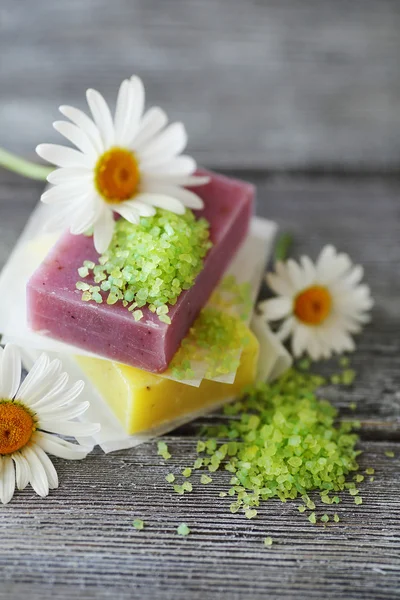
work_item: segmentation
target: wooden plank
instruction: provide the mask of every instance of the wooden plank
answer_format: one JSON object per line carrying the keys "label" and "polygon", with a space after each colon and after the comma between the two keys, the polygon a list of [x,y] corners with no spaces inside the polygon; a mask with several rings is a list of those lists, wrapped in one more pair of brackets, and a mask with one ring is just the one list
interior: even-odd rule
{"label": "wooden plank", "polygon": [[190,149],[201,163],[213,166],[249,166],[255,168],[297,169],[306,168],[397,169],[400,155],[400,82],[398,64],[400,45],[400,4],[394,0],[304,0],[300,2],[293,0],[168,0],[93,0],[61,2],[36,0],[33,12],[30,0],[3,0],[0,9],[0,54],[3,58],[0,75],[0,119],[3,145],[29,157],[37,143],[61,139],[51,128],[51,122],[59,117],[56,109],[59,104],[84,105],[84,90],[91,86],[100,89],[114,103],[117,85],[134,71],[145,78],[150,103],[163,105],[173,119],[183,119],[190,133]]}
{"label": "wooden plank", "polygon": [[[13,503],[0,511],[2,542],[0,547],[1,599],[23,598],[29,582],[29,599],[37,600],[49,597],[66,600],[73,597],[125,598],[124,594],[151,600],[180,599],[299,598],[389,599],[397,597],[400,565],[400,488],[398,476],[400,460],[385,458],[384,451],[391,448],[398,451],[397,445],[376,442],[362,443],[361,467],[376,467],[375,481],[360,484],[363,505],[355,507],[353,498],[348,495],[335,509],[319,504],[317,514],[338,512],[341,522],[314,526],[297,509],[298,502],[269,501],[263,504],[256,519],[249,521],[241,514],[232,515],[229,511],[230,498],[219,498],[218,493],[229,488],[230,473],[224,472],[213,473],[213,483],[207,486],[199,484],[198,475],[193,477],[194,492],[178,497],[163,478],[170,471],[177,473],[195,459],[196,438],[166,437],[173,457],[166,465],[158,455],[155,443],[148,443],[134,450],[104,456],[98,451],[80,463],[55,461],[61,476],[61,489],[45,500],[34,497],[30,489],[18,494]],[[191,535],[183,539],[176,534],[176,526],[185,521],[192,529]],[[142,518],[147,525],[142,532],[136,532],[131,522],[136,518]],[[267,534],[275,540],[271,549],[265,549],[262,541]],[[11,583],[24,586],[11,596]]]}

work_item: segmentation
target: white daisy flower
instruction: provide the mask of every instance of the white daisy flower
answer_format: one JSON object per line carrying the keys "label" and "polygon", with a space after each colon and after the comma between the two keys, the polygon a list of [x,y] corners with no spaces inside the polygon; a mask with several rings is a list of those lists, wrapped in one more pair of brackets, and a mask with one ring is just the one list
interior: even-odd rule
{"label": "white daisy flower", "polygon": [[135,76],[122,82],[119,91],[114,119],[106,102],[100,93],[92,89],[87,90],[86,97],[93,119],[78,109],[68,106],[60,106],[60,112],[72,122],[57,121],[53,124],[55,129],[74,145],[77,149],[51,144],[42,144],[35,148],[40,157],[59,167],[48,176],[48,181],[55,186],[42,195],[41,200],[48,204],[57,204],[59,211],[56,221],[58,225],[68,223],[72,234],[80,235],[93,227],[95,248],[100,254],[106,250],[112,238],[114,227],[113,211],[132,223],[138,224],[141,216],[153,216],[156,206],[182,215],[186,208],[201,209],[204,201],[186,187],[206,184],[209,178],[194,176],[197,164],[190,156],[180,155],[187,143],[187,135],[183,124],[176,122],[167,126],[168,120],[163,110],[157,107],[151,108],[143,114],[145,95],[142,81]]}
{"label": "white daisy flower", "polygon": [[303,256],[298,263],[291,259],[284,263],[276,263],[276,274],[267,274],[267,281],[270,287],[279,297],[264,301],[259,305],[262,312],[268,321],[283,321],[277,335],[282,341],[292,335],[292,352],[297,358],[306,352],[313,360],[328,358],[334,353],[353,351],[355,347],[352,335],[360,332],[363,324],[371,320],[367,313],[373,305],[369,287],[360,283],[363,276],[362,266],[354,266],[346,254],[337,252],[333,246],[325,246],[321,252],[315,265],[308,257]]}
{"label": "white daisy flower", "polygon": [[75,402],[85,386],[81,380],[68,388],[68,375],[62,372],[62,363],[58,360],[51,361],[44,353],[37,361],[21,385],[21,359],[18,349],[12,345],[7,345],[4,350],[0,346],[0,500],[4,505],[12,499],[16,487],[21,491],[29,483],[38,495],[46,497],[50,490],[58,487],[58,479],[56,471],[47,453],[66,459],[76,460],[85,458],[91,449],[65,440],[53,434],[72,436],[90,436],[99,431],[100,427],[96,424],[78,422],[73,420],[83,414],[89,406],[89,402]]}

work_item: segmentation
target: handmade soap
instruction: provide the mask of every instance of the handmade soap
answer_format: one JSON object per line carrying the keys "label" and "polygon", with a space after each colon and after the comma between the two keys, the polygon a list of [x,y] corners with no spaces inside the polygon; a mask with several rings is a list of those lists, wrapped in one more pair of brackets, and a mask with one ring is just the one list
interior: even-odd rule
{"label": "handmade soap", "polygon": [[169,308],[170,325],[163,323],[146,306],[142,308],[143,318],[136,322],[131,313],[119,302],[113,305],[81,301],[82,292],[75,288],[79,278],[78,269],[85,260],[96,262],[98,257],[90,237],[65,234],[56,245],[30,279],[27,286],[27,306],[29,327],[33,330],[115,361],[157,373],[165,371],[174,354],[200,310],[205,304],[239,246],[247,235],[253,204],[254,190],[251,184],[210,173],[210,183],[196,189],[196,193],[203,198],[205,205],[203,211],[196,211],[196,216],[206,218],[210,225],[210,236],[213,246],[205,258],[203,268],[191,288],[181,293],[175,305]]}
{"label": "handmade soap", "polygon": [[134,434],[154,429],[164,423],[211,406],[219,401],[239,396],[244,387],[254,382],[256,375],[259,350],[259,343],[253,333],[248,329],[248,342],[243,350],[239,367],[233,384],[221,383],[204,379],[198,388],[174,381],[136,368],[105,360],[82,356],[74,358],[80,367],[95,386],[114,413],[127,433]]}

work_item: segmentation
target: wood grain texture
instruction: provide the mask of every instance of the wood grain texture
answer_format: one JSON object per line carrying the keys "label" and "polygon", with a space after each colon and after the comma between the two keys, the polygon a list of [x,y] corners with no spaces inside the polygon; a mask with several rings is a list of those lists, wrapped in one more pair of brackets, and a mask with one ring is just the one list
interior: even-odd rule
{"label": "wood grain texture", "polygon": [[[282,229],[293,232],[295,242],[294,252],[314,255],[329,240],[365,266],[366,278],[371,285],[376,302],[373,322],[361,337],[353,362],[359,379],[351,389],[326,388],[326,395],[340,410],[343,417],[362,419],[360,468],[375,467],[375,482],[367,480],[360,484],[363,506],[356,506],[348,495],[336,509],[341,523],[313,526],[296,510],[297,503],[265,502],[256,520],[248,521],[242,514],[230,515],[228,499],[217,495],[228,486],[229,473],[217,472],[210,486],[202,486],[194,475],[194,492],[181,497],[173,493],[164,478],[169,471],[177,474],[195,458],[196,435],[202,423],[222,418],[219,414],[203,418],[176,431],[166,439],[173,456],[167,464],[158,456],[155,442],[134,449],[105,456],[98,449],[79,464],[55,459],[61,486],[43,501],[29,489],[17,494],[12,504],[0,509],[0,600],[14,600],[127,599],[156,600],[222,600],[301,599],[390,600],[400,597],[400,451],[398,442],[400,438],[400,275],[400,181],[395,178],[266,177],[252,172],[236,173],[254,182],[258,188],[258,213],[277,220]],[[0,173],[0,265],[3,264],[40,193],[42,185]],[[187,539],[179,538],[175,527],[186,521],[193,531]],[[134,518],[143,518],[147,527],[140,533],[131,526]],[[262,541],[268,534],[275,540],[271,549],[264,548]],[[334,512],[324,505],[318,505],[318,514]],[[396,459],[386,458],[385,450],[394,450]],[[349,402],[357,401],[357,411],[349,411]]]}
{"label": "wood grain texture", "polygon": [[1,145],[29,157],[38,143],[60,139],[50,126],[58,118],[57,105],[65,103],[84,107],[84,90],[90,86],[100,89],[109,101],[114,102],[120,81],[134,72],[145,78],[149,103],[164,106],[172,118],[184,120],[190,133],[190,149],[202,163],[212,166],[290,169],[307,168],[397,169],[400,156],[400,69],[400,4],[395,0],[184,0],[71,0],[65,2],[46,0],[31,0],[3,0],[0,4],[0,113]]}

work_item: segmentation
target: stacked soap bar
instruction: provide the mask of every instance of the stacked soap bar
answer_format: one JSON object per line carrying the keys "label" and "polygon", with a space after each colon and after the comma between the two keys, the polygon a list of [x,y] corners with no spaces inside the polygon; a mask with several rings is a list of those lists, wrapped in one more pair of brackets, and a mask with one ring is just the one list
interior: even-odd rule
{"label": "stacked soap bar", "polygon": [[190,289],[182,292],[175,305],[171,306],[168,314],[171,320],[170,325],[160,322],[159,317],[144,307],[142,320],[136,322],[120,301],[113,305],[83,302],[79,291],[75,288],[78,277],[78,269],[85,260],[96,262],[98,257],[90,237],[65,234],[30,279],[27,288],[28,323],[33,330],[115,361],[156,373],[165,371],[189,328],[208,299],[236,251],[247,235],[253,208],[254,188],[246,183],[210,173],[211,182],[195,191],[204,201],[204,209],[195,215],[207,219],[210,225],[210,236],[213,246],[205,258],[204,266]]}
{"label": "stacked soap bar", "polygon": [[248,329],[247,334],[248,341],[243,350],[239,367],[233,385],[204,379],[198,388],[181,383],[132,367],[109,361],[83,356],[75,358],[79,366],[97,389],[103,399],[115,414],[127,434],[131,435],[155,429],[163,424],[206,409],[221,401],[231,399],[240,395],[244,388],[255,381],[259,351],[259,343],[253,333]]}

